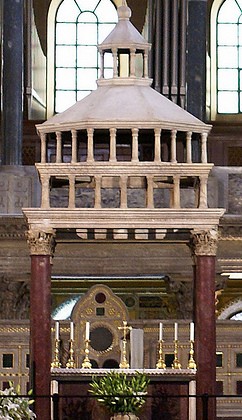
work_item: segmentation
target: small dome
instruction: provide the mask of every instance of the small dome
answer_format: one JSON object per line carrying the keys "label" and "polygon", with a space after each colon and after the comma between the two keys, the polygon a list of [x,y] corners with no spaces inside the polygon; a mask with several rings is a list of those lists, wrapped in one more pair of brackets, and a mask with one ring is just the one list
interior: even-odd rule
{"label": "small dome", "polygon": [[121,5],[123,6],[118,7],[117,11],[118,15],[118,22],[114,28],[108,36],[104,40],[99,46],[99,50],[107,50],[113,47],[122,48],[136,47],[136,48],[145,50],[150,48],[150,45],[130,21],[131,14],[131,9],[125,4]]}

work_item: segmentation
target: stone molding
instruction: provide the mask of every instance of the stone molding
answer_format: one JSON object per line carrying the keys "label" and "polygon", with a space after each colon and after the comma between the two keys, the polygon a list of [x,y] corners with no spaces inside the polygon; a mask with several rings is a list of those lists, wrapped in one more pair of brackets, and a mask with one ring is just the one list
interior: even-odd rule
{"label": "stone molding", "polygon": [[[163,370],[161,369],[118,369],[111,369],[118,372],[123,372],[128,375],[132,376],[136,374],[137,372],[141,372],[146,374],[150,376],[155,376],[170,377],[171,375],[175,377],[180,377],[184,376],[188,381],[193,379],[196,374],[196,369],[178,369],[168,368]],[[104,375],[108,373],[108,369],[99,368],[99,369],[92,369],[75,368],[71,369],[65,368],[52,368],[51,371],[52,378],[58,378],[58,380],[61,376],[65,377],[87,377],[85,378],[91,377],[94,375]]]}
{"label": "stone molding", "polygon": [[37,208],[22,209],[32,230],[45,230],[46,220],[48,220],[49,225],[54,229],[62,228],[87,229],[87,228],[98,229],[102,228],[107,229],[124,229],[128,228],[137,229],[149,228],[162,229],[212,229],[219,224],[219,218],[224,214],[224,209],[192,209],[184,208],[180,209],[170,208],[132,208],[122,209],[118,208],[108,209],[102,208],[98,209],[94,208],[77,208],[73,209],[67,208],[47,208],[45,209]]}
{"label": "stone molding", "polygon": [[231,241],[235,240],[240,241],[242,240],[242,217],[238,216],[235,216],[227,215],[223,217],[222,217],[220,221],[219,232],[219,239],[223,241],[223,240],[227,240]]}
{"label": "stone molding", "polygon": [[190,243],[189,245],[193,256],[216,256],[218,243],[218,229],[214,228],[206,230],[204,230],[194,229],[191,233],[191,238]]}
{"label": "stone molding", "polygon": [[54,254],[56,242],[55,241],[55,230],[51,229],[45,230],[32,229],[26,232],[27,242],[29,246],[30,251],[30,255],[48,255],[52,256]]}
{"label": "stone molding", "polygon": [[10,239],[12,240],[17,239],[17,240],[21,239],[25,239],[25,232],[28,227],[28,226],[23,216],[11,216],[4,217],[3,215],[0,220],[0,239]]}

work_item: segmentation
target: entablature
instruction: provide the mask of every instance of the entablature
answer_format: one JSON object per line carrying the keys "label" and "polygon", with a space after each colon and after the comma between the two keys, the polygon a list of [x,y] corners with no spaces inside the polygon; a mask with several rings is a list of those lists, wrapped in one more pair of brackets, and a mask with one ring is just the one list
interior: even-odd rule
{"label": "entablature", "polygon": [[104,209],[106,208],[98,209],[91,208],[83,209],[72,209],[50,208],[46,209],[28,208],[23,211],[28,220],[30,229],[44,229],[49,226],[53,228],[74,228],[78,229],[87,228],[128,228],[136,229],[141,228],[155,228],[159,229],[164,228],[182,229],[186,228],[191,229],[199,228],[208,229],[217,227],[220,219],[224,213],[224,209],[150,209]]}

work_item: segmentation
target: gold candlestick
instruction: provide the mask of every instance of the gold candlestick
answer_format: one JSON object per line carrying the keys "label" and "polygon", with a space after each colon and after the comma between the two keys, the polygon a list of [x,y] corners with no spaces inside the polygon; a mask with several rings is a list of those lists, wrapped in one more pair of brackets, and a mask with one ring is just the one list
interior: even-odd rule
{"label": "gold candlestick", "polygon": [[60,340],[56,339],[55,338],[55,343],[54,358],[52,364],[51,362],[51,367],[54,368],[60,368],[61,366],[60,360],[59,357],[59,346]]}
{"label": "gold candlestick", "polygon": [[85,357],[82,364],[82,368],[85,368],[90,369],[92,366],[90,362],[89,355],[89,346],[90,340],[86,339],[85,340]]}
{"label": "gold candlestick", "polygon": [[173,369],[181,369],[181,363],[179,362],[178,355],[178,340],[174,340],[174,360],[172,366]]}
{"label": "gold candlestick", "polygon": [[157,369],[166,369],[166,365],[165,362],[163,358],[163,340],[159,340],[159,358],[157,363],[156,366]]}
{"label": "gold candlestick", "polygon": [[190,342],[190,353],[189,353],[190,355],[188,364],[187,368],[190,369],[196,369],[196,364],[194,358],[194,342],[192,339]]}
{"label": "gold candlestick", "polygon": [[119,330],[123,330],[124,334],[124,336],[122,342],[122,350],[121,361],[119,365],[120,368],[123,369],[127,369],[129,368],[129,364],[127,360],[127,338],[126,340],[127,332],[129,331],[133,328],[129,326],[127,326],[127,321],[123,321],[123,327],[118,327]]}
{"label": "gold candlestick", "polygon": [[66,368],[75,368],[74,351],[74,340],[70,339],[69,356],[68,362],[66,364]]}

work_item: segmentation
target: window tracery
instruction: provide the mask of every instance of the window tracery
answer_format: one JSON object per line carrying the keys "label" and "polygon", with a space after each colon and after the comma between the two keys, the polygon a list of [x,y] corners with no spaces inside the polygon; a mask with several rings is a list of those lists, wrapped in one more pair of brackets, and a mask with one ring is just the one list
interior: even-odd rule
{"label": "window tracery", "polygon": [[216,119],[225,118],[238,115],[242,113],[242,39],[242,0],[215,0],[211,12],[211,102],[211,114],[212,120]]}
{"label": "window tracery", "polygon": [[[48,115],[61,112],[83,98],[96,88],[96,81],[99,76],[100,62],[100,58],[97,47],[111,31],[117,21],[116,7],[111,0],[53,0],[51,4],[48,19]],[[105,62],[105,73],[111,77],[112,67],[112,63]]]}

